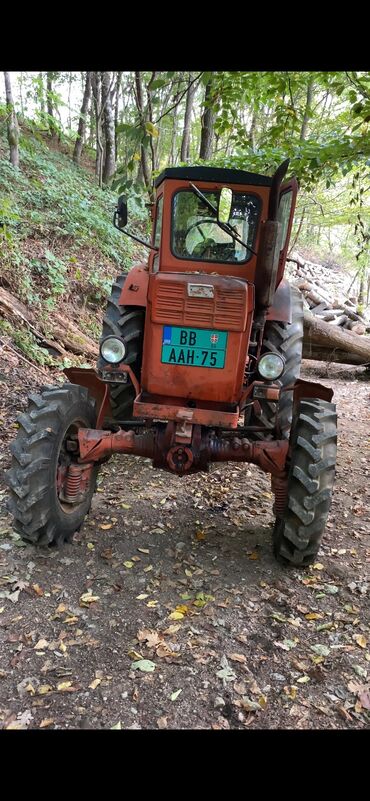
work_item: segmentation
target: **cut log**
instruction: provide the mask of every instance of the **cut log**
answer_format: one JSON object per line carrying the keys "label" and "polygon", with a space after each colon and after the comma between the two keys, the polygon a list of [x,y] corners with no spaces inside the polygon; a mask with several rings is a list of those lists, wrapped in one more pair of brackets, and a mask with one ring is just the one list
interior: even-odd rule
{"label": "cut log", "polygon": [[359,336],[351,331],[345,330],[341,328],[325,322],[318,317],[305,310],[304,313],[304,344],[306,348],[310,346],[317,346],[323,348],[327,351],[331,351],[335,350],[356,355],[360,361],[357,363],[366,363],[370,362],[370,337],[366,336]]}
{"label": "cut log", "polygon": [[59,313],[54,312],[52,316],[53,330],[54,338],[60,342],[64,348],[78,355],[85,355],[94,358],[98,356],[99,350],[97,345],[90,337],[83,333],[73,321]]}
{"label": "cut log", "polygon": [[328,323],[332,326],[343,326],[348,320],[348,318],[346,314],[342,314],[342,315],[335,317],[335,319],[329,322],[331,323]]}
{"label": "cut log", "polygon": [[357,334],[358,335],[364,335],[366,332],[366,324],[361,322],[349,321],[348,323],[348,327],[352,332]]}
{"label": "cut log", "polygon": [[360,357],[357,354],[345,352],[338,349],[332,349],[332,350],[311,344],[306,344],[304,341],[302,357],[304,359],[321,361],[338,363],[355,365],[359,366],[364,365],[370,362],[366,362]]}
{"label": "cut log", "polygon": [[73,321],[56,312],[51,315],[50,318],[52,325],[54,339],[49,339],[43,332],[36,329],[34,325],[34,318],[30,310],[20,301],[13,295],[6,290],[0,287],[0,314],[6,319],[19,326],[24,325],[30,330],[35,337],[38,343],[50,349],[51,348],[62,356],[67,356],[66,350],[75,354],[94,358],[98,356],[98,346],[90,337],[83,333]]}

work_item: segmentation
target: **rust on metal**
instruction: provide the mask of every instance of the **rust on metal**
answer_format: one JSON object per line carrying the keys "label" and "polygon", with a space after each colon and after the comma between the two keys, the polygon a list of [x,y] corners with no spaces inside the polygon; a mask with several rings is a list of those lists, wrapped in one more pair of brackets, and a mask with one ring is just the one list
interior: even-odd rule
{"label": "rust on metal", "polygon": [[112,414],[109,395],[109,387],[99,376],[96,370],[91,368],[64,368],[64,372],[71,383],[86,387],[97,403],[97,427],[102,425],[104,418]]}
{"label": "rust on metal", "polygon": [[79,464],[73,463],[57,474],[57,486],[58,496],[61,501],[71,504],[80,503],[84,498],[89,488],[93,468],[95,466],[93,462],[83,464]]}
{"label": "rust on metal", "polygon": [[122,289],[119,300],[120,305],[130,306],[131,305],[144,307],[145,308],[147,304],[148,283],[149,279],[148,264],[142,263],[134,266],[130,271]]}
{"label": "rust on metal", "polygon": [[137,397],[140,392],[140,385],[131,367],[128,364],[122,363],[118,365],[108,365],[104,367],[104,370],[100,371],[106,374],[112,374],[112,378],[108,379],[114,383],[116,375],[127,374],[130,378],[135,390],[135,396]]}
{"label": "rust on metal", "polygon": [[121,429],[115,433],[103,430],[79,428],[78,437],[81,462],[90,461],[98,462],[114,453],[131,453],[139,456],[152,457],[154,450],[154,431],[151,429],[137,435],[133,430],[126,432]]}
{"label": "rust on metal", "polygon": [[126,453],[153,458],[155,466],[174,471],[181,475],[187,472],[193,472],[207,468],[208,462],[243,461],[257,464],[263,470],[274,475],[281,475],[284,471],[288,449],[288,440],[250,442],[245,438],[241,439],[236,436],[231,439],[225,439],[202,432],[201,425],[194,426],[191,446],[176,442],[176,431],[173,421],[166,426],[160,425],[137,434],[132,430],[126,432],[121,429],[115,433],[109,431],[90,429],[79,429],[78,436],[81,462],[91,461],[98,462],[114,453]]}
{"label": "rust on metal", "polygon": [[278,475],[272,475],[271,484],[272,490],[275,496],[275,501],[273,509],[275,515],[279,517],[283,516],[286,506],[288,498],[288,478],[286,474],[280,476]]}
{"label": "rust on metal", "polygon": [[[142,418],[169,420],[173,420],[179,423],[183,421],[193,425],[201,424],[211,427],[227,427],[232,429],[237,427],[239,418],[239,408],[232,412],[224,411],[220,409],[204,408],[197,407],[193,408],[176,403],[176,398],[171,399],[170,403],[168,398],[156,402],[150,401],[144,402],[140,394],[134,402],[134,416]],[[183,403],[187,402],[181,399]]]}

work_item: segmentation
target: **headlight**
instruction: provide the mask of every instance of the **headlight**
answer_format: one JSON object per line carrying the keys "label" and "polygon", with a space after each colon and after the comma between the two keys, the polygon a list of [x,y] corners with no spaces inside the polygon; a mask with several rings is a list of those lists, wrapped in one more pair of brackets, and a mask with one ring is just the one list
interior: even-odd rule
{"label": "headlight", "polygon": [[122,361],[126,354],[126,349],[125,345],[122,340],[116,337],[108,337],[100,344],[100,351],[101,355],[105,361],[112,364],[116,364]]}
{"label": "headlight", "polygon": [[266,353],[260,357],[258,364],[258,371],[263,378],[270,380],[275,380],[279,378],[282,374],[284,370],[285,364],[284,360],[279,354],[273,353]]}

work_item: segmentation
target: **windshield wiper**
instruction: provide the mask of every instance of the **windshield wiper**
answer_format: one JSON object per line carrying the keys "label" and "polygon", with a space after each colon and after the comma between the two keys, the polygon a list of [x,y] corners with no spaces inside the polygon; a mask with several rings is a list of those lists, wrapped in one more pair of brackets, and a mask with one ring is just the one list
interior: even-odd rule
{"label": "windshield wiper", "polygon": [[217,219],[218,211],[217,209],[204,195],[195,185],[190,182],[190,186],[195,193],[215,215],[216,219],[215,221],[219,227],[227,233],[236,241],[241,244],[254,255],[257,256],[257,253],[242,240],[237,232],[234,227],[227,223],[222,223]]}

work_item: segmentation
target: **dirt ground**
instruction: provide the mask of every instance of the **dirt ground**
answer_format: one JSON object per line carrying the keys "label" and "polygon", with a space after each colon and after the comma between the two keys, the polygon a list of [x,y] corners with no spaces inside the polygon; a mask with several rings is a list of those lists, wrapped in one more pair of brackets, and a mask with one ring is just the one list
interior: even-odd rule
{"label": "dirt ground", "polygon": [[2,473],[10,464],[8,445],[16,432],[15,415],[25,407],[27,392],[51,381],[15,358],[0,363],[0,425],[4,427],[1,446],[0,523],[0,728],[114,729],[362,729],[370,726],[370,538],[369,481],[370,379],[361,368],[330,367],[307,361],[303,375],[333,386],[339,414],[339,453],[335,492],[327,532],[316,563],[303,571],[281,567],[273,558],[271,545],[272,503],[269,478],[252,465],[215,465],[209,473],[181,479],[152,469],[150,461],[121,456],[104,465],[91,514],[75,540],[60,550],[39,550],[24,544],[12,531],[11,520],[5,508],[6,491]]}

